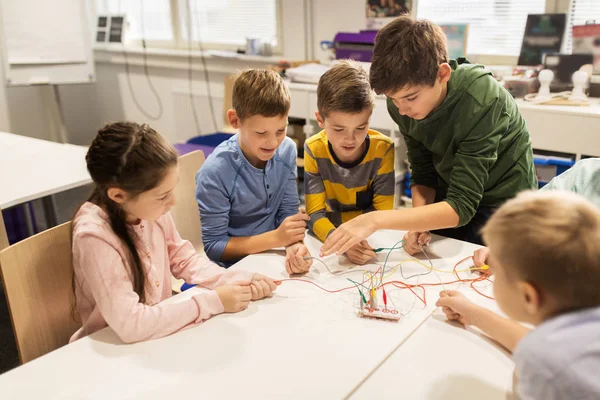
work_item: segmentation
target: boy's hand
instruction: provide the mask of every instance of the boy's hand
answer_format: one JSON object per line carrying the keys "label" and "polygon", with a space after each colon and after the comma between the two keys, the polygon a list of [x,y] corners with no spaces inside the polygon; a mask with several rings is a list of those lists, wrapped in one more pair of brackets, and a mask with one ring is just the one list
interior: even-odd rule
{"label": "boy's hand", "polygon": [[224,307],[224,311],[228,313],[233,313],[241,311],[247,308],[252,296],[250,285],[241,283],[237,284],[235,284],[220,286],[215,289]]}
{"label": "boy's hand", "polygon": [[436,304],[437,307],[441,307],[443,312],[447,315],[448,320],[457,321],[466,326],[474,324],[473,320],[475,315],[480,308],[469,300],[460,292],[453,290],[440,291],[440,297]]}
{"label": "boy's hand", "polygon": [[310,220],[310,218],[307,214],[299,213],[294,215],[287,217],[276,230],[278,238],[280,239],[282,245],[286,246],[303,240],[305,236],[306,226],[306,221]]}
{"label": "boy's hand", "polygon": [[329,235],[321,249],[320,256],[323,257],[335,253],[339,255],[344,254],[355,245],[368,237],[376,231],[376,225],[373,220],[373,216],[374,212],[366,214],[360,215],[353,219],[340,225],[334,232]]}
{"label": "boy's hand", "polygon": [[364,265],[370,260],[376,257],[376,254],[366,240],[362,240],[345,253],[349,260],[353,263],[359,265]]}
{"label": "boy's hand", "polygon": [[419,232],[411,231],[406,233],[403,239],[405,240],[404,250],[410,255],[414,255],[420,252],[421,250],[420,246],[425,246],[429,244],[431,240],[431,232]]}
{"label": "boy's hand", "polygon": [[298,242],[286,247],[286,271],[289,275],[296,274],[304,273],[308,272],[313,263],[313,259],[305,260],[304,261],[304,257],[310,257],[311,255],[308,249],[302,242]]}
{"label": "boy's hand", "polygon": [[276,282],[269,278],[260,274],[255,274],[252,279],[250,286],[252,298],[253,301],[258,300],[271,295],[278,285]]}
{"label": "boy's hand", "polygon": [[[483,248],[478,249],[474,252],[473,257],[474,266],[480,268],[488,264],[489,249],[487,247],[483,247]],[[475,271],[477,271],[481,273],[486,273],[489,271],[485,270],[481,270],[479,269]]]}

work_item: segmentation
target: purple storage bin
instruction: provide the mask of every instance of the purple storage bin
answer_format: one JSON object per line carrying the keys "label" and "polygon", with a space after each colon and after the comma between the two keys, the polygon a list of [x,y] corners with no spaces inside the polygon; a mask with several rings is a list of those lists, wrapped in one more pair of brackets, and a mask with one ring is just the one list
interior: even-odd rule
{"label": "purple storage bin", "polygon": [[364,62],[371,62],[373,54],[373,47],[377,31],[371,30],[364,30],[356,33],[339,32],[334,38],[334,46],[336,54],[336,59],[351,59]]}

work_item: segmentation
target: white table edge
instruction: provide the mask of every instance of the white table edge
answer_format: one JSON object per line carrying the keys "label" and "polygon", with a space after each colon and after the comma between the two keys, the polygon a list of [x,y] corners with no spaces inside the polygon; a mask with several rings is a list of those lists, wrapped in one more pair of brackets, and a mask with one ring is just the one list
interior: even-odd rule
{"label": "white table edge", "polygon": [[91,178],[87,178],[65,185],[47,190],[20,198],[11,200],[4,203],[0,204],[0,209],[5,209],[22,204],[45,197],[59,193],[64,191],[84,186],[93,182]]}

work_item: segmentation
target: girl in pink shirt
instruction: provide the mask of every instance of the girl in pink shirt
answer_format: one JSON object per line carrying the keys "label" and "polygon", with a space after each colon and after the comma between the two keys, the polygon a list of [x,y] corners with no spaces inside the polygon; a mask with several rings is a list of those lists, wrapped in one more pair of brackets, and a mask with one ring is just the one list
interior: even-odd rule
{"label": "girl in pink shirt", "polygon": [[[237,312],[245,309],[249,302],[270,295],[277,285],[270,278],[244,271],[227,270],[212,263],[204,256],[197,254],[191,243],[182,239],[178,233],[169,211],[175,204],[174,189],[179,179],[178,158],[176,151],[155,131],[147,125],[123,122],[107,125],[99,131],[86,156],[87,167],[96,187],[88,201],[80,208],[73,221],[73,245],[74,287],[77,309],[83,325],[71,338],[71,342],[109,325],[125,343],[136,342],[165,336],[223,312]],[[178,303],[165,304],[161,302],[171,296],[171,274],[175,277],[211,290]]]}

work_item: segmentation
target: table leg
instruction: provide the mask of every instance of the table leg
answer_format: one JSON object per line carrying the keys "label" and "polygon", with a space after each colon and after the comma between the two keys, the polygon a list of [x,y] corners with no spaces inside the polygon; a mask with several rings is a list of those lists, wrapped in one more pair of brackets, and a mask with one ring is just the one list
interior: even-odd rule
{"label": "table leg", "polygon": [[56,207],[53,196],[47,196],[42,199],[43,205],[48,229],[58,225],[58,219]]}
{"label": "table leg", "polygon": [[33,228],[33,233],[35,234],[39,233],[34,207],[32,202],[28,202],[30,203],[27,203],[27,208],[31,217],[32,224]]}
{"label": "table leg", "polygon": [[21,206],[25,220],[26,227],[27,233],[27,237],[30,237],[34,235],[33,222],[32,223],[31,213],[30,215],[28,204],[26,203]]}

